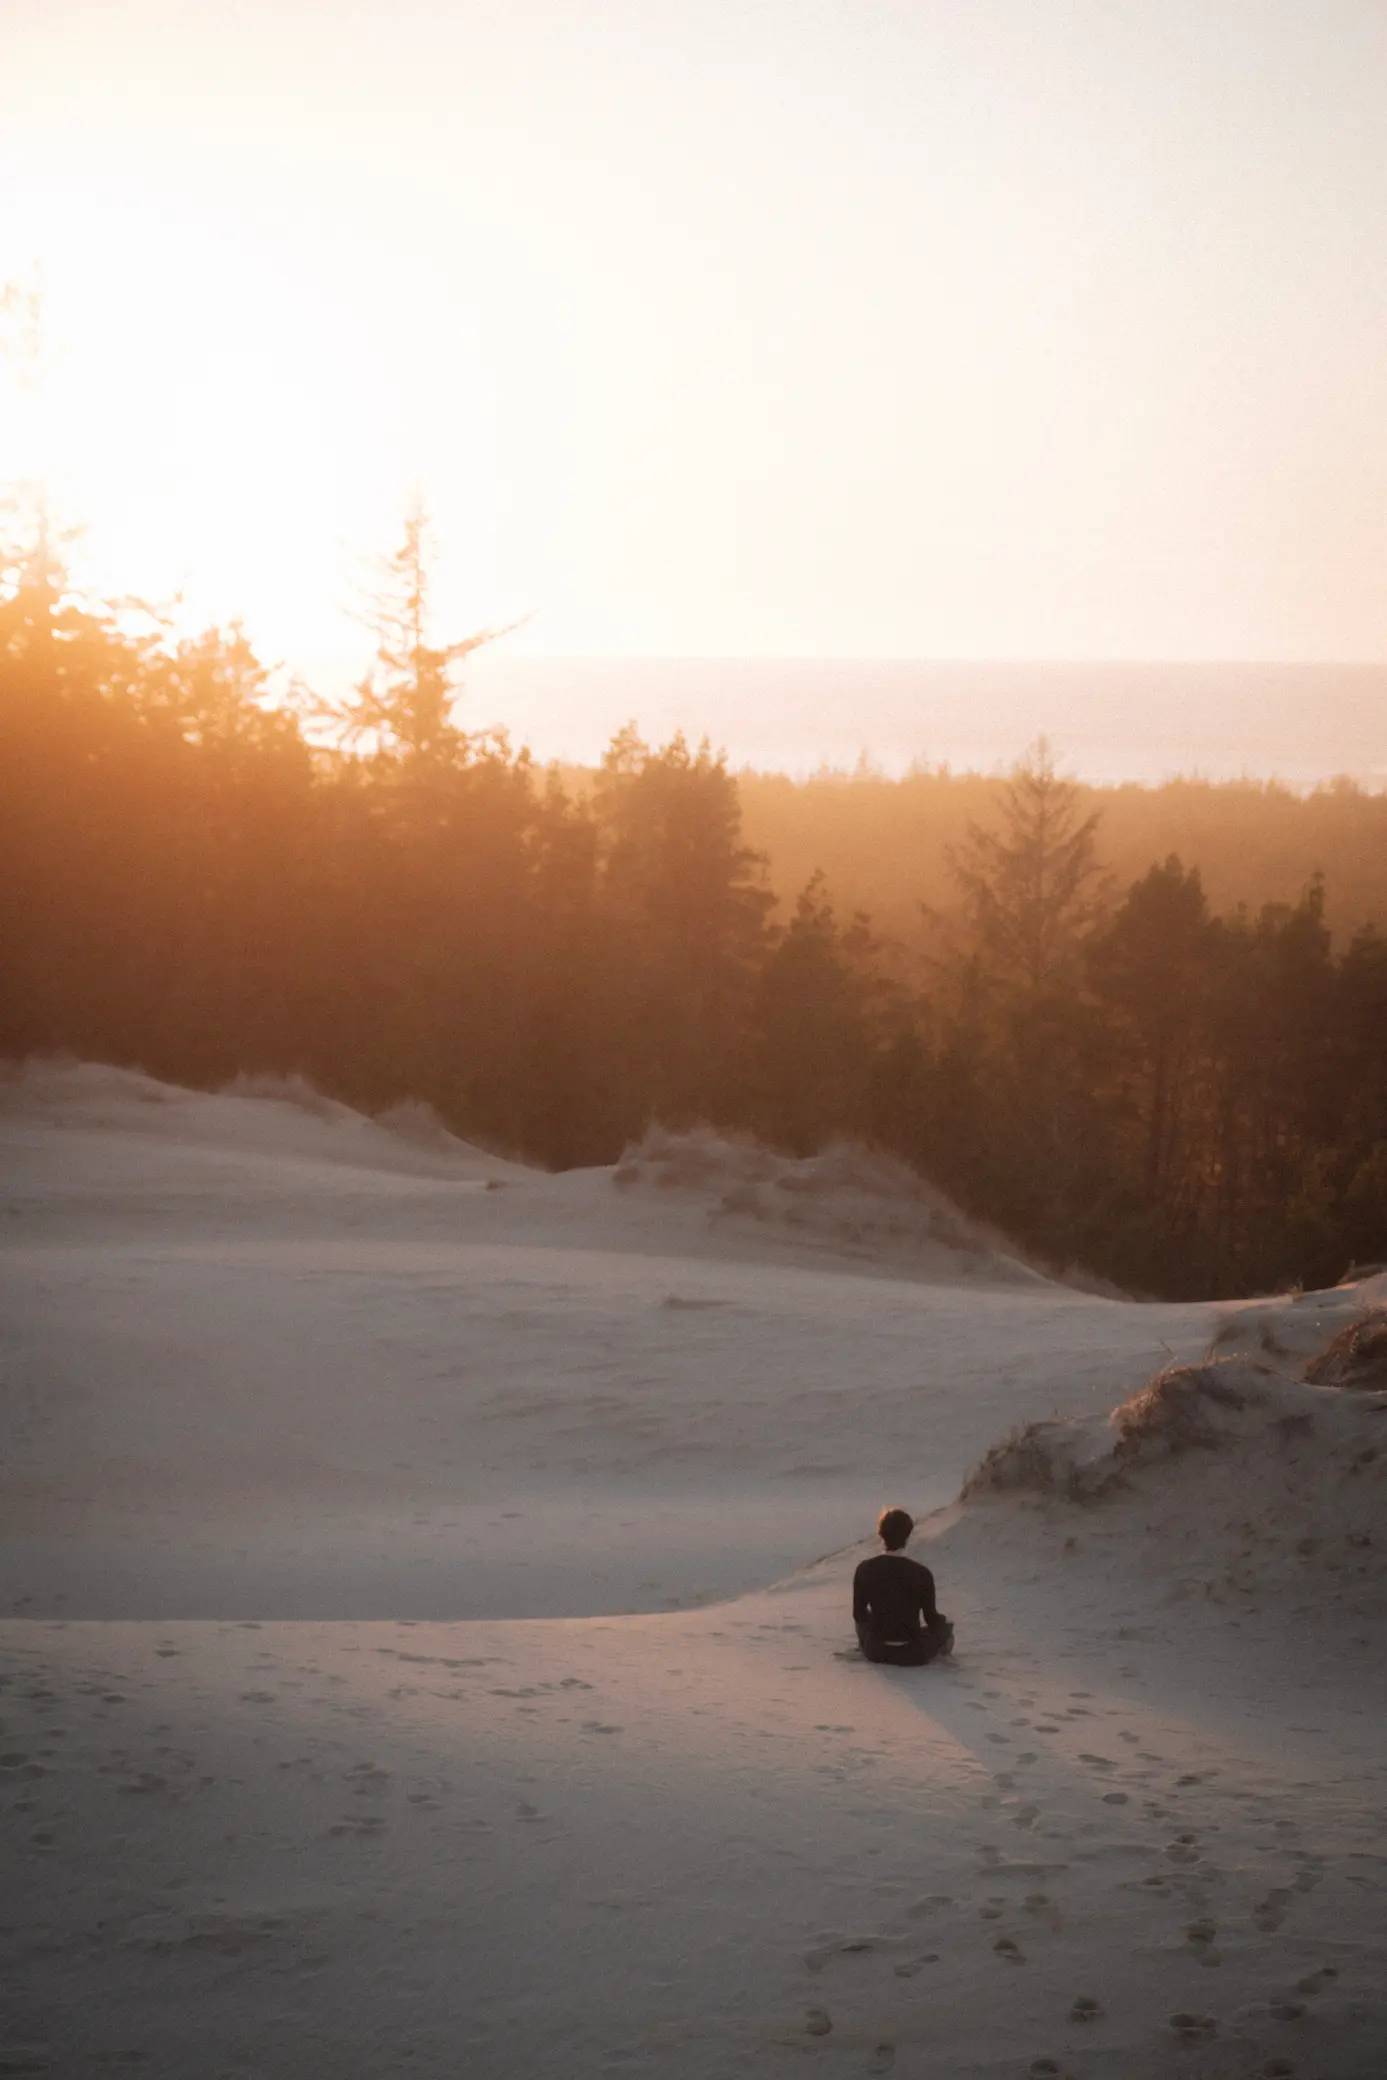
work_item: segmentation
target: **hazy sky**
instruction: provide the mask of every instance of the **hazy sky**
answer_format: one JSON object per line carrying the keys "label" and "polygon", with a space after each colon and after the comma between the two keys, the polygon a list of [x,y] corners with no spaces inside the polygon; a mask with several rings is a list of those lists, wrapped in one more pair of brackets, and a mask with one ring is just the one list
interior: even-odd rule
{"label": "hazy sky", "polygon": [[6,398],[0,474],[45,469],[89,532],[82,552],[106,583],[187,592],[194,616],[243,614],[265,652],[316,669],[356,641],[341,619],[354,553],[388,545],[409,485],[423,484],[445,542],[446,631],[530,611],[519,645],[554,653],[873,656],[1387,658],[1387,0],[223,0],[0,0],[0,281],[42,261],[57,365],[42,395]]}

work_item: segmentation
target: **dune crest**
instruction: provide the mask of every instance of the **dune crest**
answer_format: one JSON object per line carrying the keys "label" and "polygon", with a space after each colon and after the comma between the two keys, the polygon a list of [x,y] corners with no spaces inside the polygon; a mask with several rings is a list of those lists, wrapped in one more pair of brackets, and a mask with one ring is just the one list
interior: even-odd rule
{"label": "dune crest", "polygon": [[781,1155],[756,1141],[707,1128],[677,1131],[655,1126],[626,1151],[611,1176],[619,1190],[648,1189],[697,1198],[718,1223],[745,1224],[859,1257],[952,1272],[954,1276],[1025,1286],[1044,1286],[1052,1283],[996,1231],[966,1216],[941,1192],[898,1159],[855,1143],[837,1142],[816,1155],[800,1158]]}
{"label": "dune crest", "polygon": [[1120,1533],[1124,1568],[1152,1571],[1164,1590],[1197,1574],[1209,1593],[1278,1594],[1311,1602],[1320,1614],[1387,1613],[1387,1376],[1380,1367],[1387,1311],[1371,1303],[1378,1281],[1260,1307],[1218,1330],[1203,1362],[1167,1366],[1104,1417],[1033,1422],[1019,1426],[990,1449],[964,1481],[962,1502],[987,1508],[1012,1499],[1053,1522],[1098,1513],[1109,1533]]}

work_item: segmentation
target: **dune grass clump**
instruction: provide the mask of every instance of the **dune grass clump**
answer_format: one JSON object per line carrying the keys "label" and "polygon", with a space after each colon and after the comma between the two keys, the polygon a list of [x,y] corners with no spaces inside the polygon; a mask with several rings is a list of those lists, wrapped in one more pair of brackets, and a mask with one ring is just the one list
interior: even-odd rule
{"label": "dune grass clump", "polygon": [[970,1500],[982,1495],[1017,1491],[1056,1492],[1059,1487],[1055,1432],[1058,1427],[1052,1423],[1036,1422],[1020,1425],[988,1449],[981,1461],[967,1474],[961,1489],[961,1500]]}
{"label": "dune grass clump", "polygon": [[1224,1444],[1243,1412],[1266,1398],[1247,1362],[1234,1359],[1167,1367],[1115,1409],[1107,1424],[1042,1421],[1022,1425],[994,1445],[967,1477],[961,1498],[1021,1491],[1083,1504],[1102,1500],[1126,1486],[1126,1476],[1139,1466],[1197,1450],[1214,1450]]}
{"label": "dune grass clump", "polygon": [[1362,1314],[1339,1331],[1305,1369],[1304,1378],[1309,1383],[1360,1391],[1387,1390],[1387,1308],[1376,1308]]}
{"label": "dune grass clump", "polygon": [[268,1101],[288,1105],[316,1119],[332,1122],[343,1116],[347,1109],[321,1092],[300,1072],[282,1073],[241,1071],[223,1087],[223,1095]]}
{"label": "dune grass clump", "polygon": [[618,1188],[647,1181],[668,1189],[710,1189],[718,1186],[755,1184],[773,1178],[780,1161],[748,1135],[726,1132],[706,1126],[680,1130],[652,1124],[639,1141],[627,1145],[612,1176]]}
{"label": "dune grass clump", "polygon": [[1004,1236],[964,1214],[947,1196],[897,1157],[857,1142],[839,1138],[807,1157],[781,1153],[747,1135],[706,1126],[675,1130],[652,1124],[639,1142],[629,1143],[612,1175],[618,1189],[641,1185],[698,1193],[710,1201],[709,1214],[741,1216],[821,1245],[906,1262],[940,1250],[949,1251],[965,1269],[1016,1282],[1040,1282],[1050,1274],[1028,1262]]}
{"label": "dune grass clump", "polygon": [[450,1153],[466,1146],[449,1130],[432,1106],[425,1101],[409,1098],[394,1103],[375,1116],[374,1124],[409,1143],[427,1150]]}
{"label": "dune grass clump", "polygon": [[1027,1492],[1073,1502],[1092,1502],[1103,1498],[1123,1481],[1110,1453],[1083,1456],[1082,1434],[1075,1426],[1053,1421],[1038,1421],[1020,1425],[992,1447],[966,1477],[960,1493],[964,1502],[988,1495]]}
{"label": "dune grass clump", "polygon": [[1227,1427],[1216,1419],[1216,1412],[1237,1415],[1256,1397],[1245,1378],[1238,1385],[1227,1375],[1235,1368],[1246,1373],[1236,1360],[1217,1360],[1201,1365],[1170,1365],[1115,1410],[1111,1421],[1116,1435],[1114,1457],[1130,1463],[1157,1457],[1173,1457],[1193,1449],[1215,1449],[1222,1441]]}

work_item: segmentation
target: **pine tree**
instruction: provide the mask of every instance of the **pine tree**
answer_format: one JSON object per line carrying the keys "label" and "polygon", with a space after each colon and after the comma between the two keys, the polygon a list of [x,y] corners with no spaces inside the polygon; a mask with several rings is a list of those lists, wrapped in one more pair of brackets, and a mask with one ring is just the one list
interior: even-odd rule
{"label": "pine tree", "polygon": [[777,934],[762,971],[758,998],[755,1118],[759,1133],[799,1156],[813,1153],[835,1134],[859,1134],[866,1128],[874,1049],[873,1020],[879,990],[873,946],[865,918],[857,917],[844,932],[838,924],[822,872],[816,872],[800,895],[788,925]]}
{"label": "pine tree", "polygon": [[1082,815],[1077,785],[1057,774],[1049,746],[1042,737],[1015,769],[1001,799],[999,830],[970,823],[965,841],[950,853],[950,868],[961,898],[960,912],[949,926],[951,948],[943,966],[950,1016],[941,1051],[965,1077],[977,1100],[975,1146],[955,1157],[955,1173],[974,1180],[970,1196],[1012,1231],[1051,1256],[1065,1254],[1079,1208],[1091,1201],[1099,1155],[1092,1143],[1093,1112],[1088,1102],[1093,1036],[1083,984],[1082,946],[1103,911],[1104,888],[1096,853],[1097,814]]}
{"label": "pine tree", "polygon": [[461,660],[510,631],[506,628],[485,628],[447,644],[431,642],[431,594],[432,528],[421,498],[414,498],[406,509],[401,543],[393,555],[379,559],[376,587],[369,593],[361,619],[377,641],[369,670],[346,701],[319,710],[350,743],[370,739],[380,750],[413,764],[444,766],[465,763],[476,741],[454,719],[460,690],[456,669]]}
{"label": "pine tree", "polygon": [[628,1129],[637,1130],[652,1118],[672,1125],[700,1119],[727,1120],[745,1100],[746,1061],[766,915],[773,900],[762,884],[763,861],[743,843],[737,783],[705,740],[694,753],[681,735],[652,751],[630,725],[612,741],[594,785],[593,805],[602,851],[601,898],[608,957],[609,1020],[614,1052],[621,1062]]}
{"label": "pine tree", "polygon": [[1102,913],[1101,880],[1095,841],[1099,815],[1080,815],[1078,786],[1057,773],[1048,741],[1041,737],[1014,770],[1000,804],[1001,830],[989,830],[971,821],[964,844],[950,850],[950,869],[961,894],[968,953],[993,989],[1006,996],[1035,996],[1073,980],[1078,943]]}

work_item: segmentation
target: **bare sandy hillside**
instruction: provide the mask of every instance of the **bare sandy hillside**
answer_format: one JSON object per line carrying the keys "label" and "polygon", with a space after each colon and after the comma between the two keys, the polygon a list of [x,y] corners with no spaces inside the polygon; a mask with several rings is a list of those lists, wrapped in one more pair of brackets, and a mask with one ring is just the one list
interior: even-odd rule
{"label": "bare sandy hillside", "polygon": [[[1373,1369],[1387,1281],[1232,1309],[1132,1304],[1055,1286],[895,1168],[841,1150],[799,1166],[709,1137],[651,1137],[617,1169],[548,1177],[469,1149],[416,1109],[368,1122],[293,1082],[196,1095],[106,1068],[41,1066],[0,1090],[0,1799],[4,1800],[0,2072],[232,2080],[417,2076],[823,2076],[1378,2080],[1387,2067],[1387,1385]],[[915,1672],[863,1663],[848,1618],[850,1573],[886,1500],[928,1518],[916,1540],[959,1632],[955,1661]]]}

